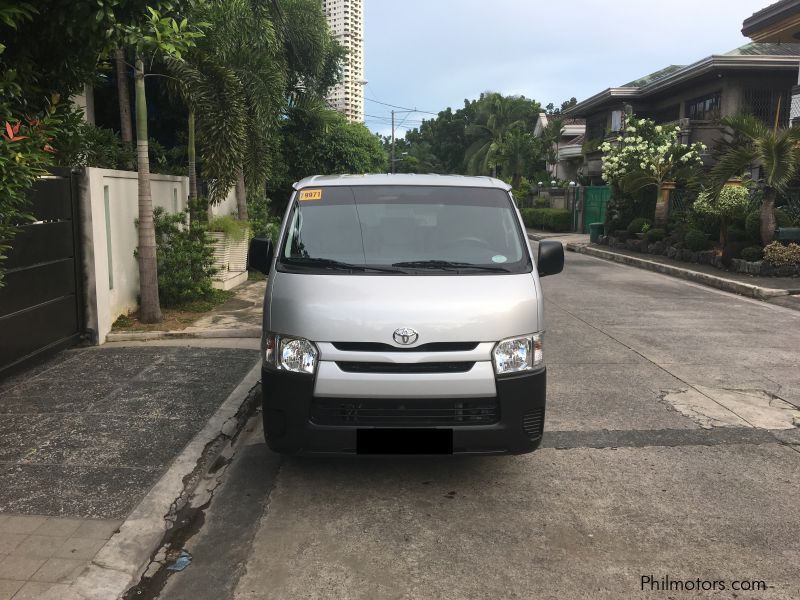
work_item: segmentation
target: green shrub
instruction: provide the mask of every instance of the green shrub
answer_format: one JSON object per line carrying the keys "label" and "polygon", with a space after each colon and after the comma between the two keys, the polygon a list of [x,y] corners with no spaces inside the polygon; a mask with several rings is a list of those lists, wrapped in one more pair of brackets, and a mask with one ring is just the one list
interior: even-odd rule
{"label": "green shrub", "polygon": [[662,228],[653,228],[648,230],[645,234],[645,238],[648,243],[652,243],[657,242],[663,240],[666,236],[666,231]]}
{"label": "green shrub", "polygon": [[784,246],[781,242],[775,241],[766,246],[763,251],[764,256],[764,260],[774,265],[793,265],[800,264],[800,245],[793,243]]}
{"label": "green shrub", "polygon": [[760,233],[760,214],[758,210],[754,210],[748,214],[745,221],[745,230],[749,240],[756,241],[760,241],[761,238]]}
{"label": "green shrub", "polygon": [[708,238],[706,233],[695,229],[691,229],[686,232],[684,239],[684,242],[686,248],[694,252],[698,252],[707,249],[708,245]]}
{"label": "green shrub", "polygon": [[154,220],[157,248],[159,295],[162,306],[169,308],[200,300],[208,300],[213,296],[212,277],[216,271],[213,266],[214,252],[207,239],[205,227],[199,223],[194,223],[190,229],[185,225],[188,220],[188,212],[169,214],[159,207],[154,210]]}
{"label": "green shrub", "polygon": [[748,240],[748,236],[747,232],[743,229],[735,227],[730,227],[727,232],[727,242],[729,243],[744,242]]}
{"label": "green shrub", "polygon": [[253,237],[266,237],[272,239],[274,245],[277,245],[281,222],[280,218],[273,216],[270,211],[270,201],[263,193],[259,196],[255,195],[248,195],[248,215]]}
{"label": "green shrub", "polygon": [[572,215],[570,211],[565,209],[539,208],[521,209],[522,218],[526,227],[549,230],[555,232],[569,232],[572,228]]}
{"label": "green shrub", "polygon": [[626,230],[631,234],[641,233],[652,226],[652,221],[649,219],[638,217],[631,221]]}
{"label": "green shrub", "polygon": [[777,227],[792,227],[793,222],[790,216],[781,208],[777,208],[774,212]]}
{"label": "green shrub", "polygon": [[[748,214],[745,221],[745,228],[747,235],[750,240],[757,241],[761,241],[760,226],[760,210],[755,210]],[[777,227],[788,227],[792,226],[792,220],[790,216],[781,209],[775,209],[774,213]]]}
{"label": "green shrub", "polygon": [[535,200],[533,205],[537,208],[549,208],[550,204],[549,200],[548,199],[544,197],[538,196]]}
{"label": "green shrub", "polygon": [[214,217],[208,224],[208,231],[213,232],[220,232],[225,233],[228,238],[235,241],[240,241],[247,238],[250,234],[251,230],[250,225],[248,221],[242,221],[230,215]]}
{"label": "green shrub", "polygon": [[763,259],[764,253],[763,249],[759,246],[750,246],[743,249],[740,254],[741,258],[746,261],[753,262],[760,261]]}

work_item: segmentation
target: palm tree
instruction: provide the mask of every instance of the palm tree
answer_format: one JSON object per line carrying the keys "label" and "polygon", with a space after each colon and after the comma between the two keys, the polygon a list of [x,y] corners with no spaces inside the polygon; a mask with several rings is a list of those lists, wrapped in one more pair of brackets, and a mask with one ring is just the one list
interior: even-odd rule
{"label": "palm tree", "polygon": [[491,173],[496,176],[497,159],[507,135],[516,128],[523,127],[525,122],[524,106],[511,96],[504,96],[498,93],[490,93],[481,98],[475,124],[469,126],[468,134],[477,139],[468,149],[466,154],[467,170],[472,174],[486,174]]}
{"label": "palm tree", "polygon": [[536,160],[538,148],[537,142],[532,133],[526,132],[520,127],[515,127],[507,133],[504,140],[499,146],[496,153],[495,159],[505,177],[511,174],[511,184],[514,189],[518,189],[524,175]]}
{"label": "palm tree", "polygon": [[170,60],[166,65],[178,85],[174,86],[197,120],[197,147],[204,177],[209,183],[209,202],[213,204],[223,199],[233,186],[236,190],[238,216],[245,221],[248,217],[246,197],[250,189],[263,194],[281,118],[299,109],[305,113],[316,112],[322,119],[327,111],[323,95],[334,81],[343,49],[330,35],[317,0],[288,0],[279,4],[255,0],[227,0],[222,2],[197,5],[194,21],[212,23],[206,35],[182,61]]}
{"label": "palm tree", "polygon": [[772,129],[753,115],[738,115],[721,119],[721,124],[731,130],[732,138],[722,141],[718,155],[718,160],[712,171],[715,193],[719,192],[726,181],[755,166],[760,167],[760,177],[764,187],[764,195],[760,211],[760,232],[763,245],[773,242],[776,223],[774,209],[777,194],[784,192],[791,182],[800,172],[800,128],[780,128],[776,122]]}

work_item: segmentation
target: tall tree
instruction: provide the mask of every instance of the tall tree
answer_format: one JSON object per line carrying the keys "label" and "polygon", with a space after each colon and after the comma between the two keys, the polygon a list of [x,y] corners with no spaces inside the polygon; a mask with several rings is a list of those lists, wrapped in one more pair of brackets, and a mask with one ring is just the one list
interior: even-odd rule
{"label": "tall tree", "polygon": [[539,146],[533,134],[518,127],[507,133],[504,140],[498,147],[495,158],[504,175],[511,177],[511,184],[514,189],[519,188],[522,178],[531,168],[538,158]]}
{"label": "tall tree", "polygon": [[118,31],[121,41],[135,52],[134,79],[135,83],[138,187],[138,247],[137,252],[140,287],[140,320],[145,323],[152,323],[161,321],[161,312],[159,299],[155,232],[153,218],[153,208],[150,179],[145,78],[145,60],[160,54],[170,57],[174,60],[181,60],[182,53],[195,44],[195,40],[203,35],[200,29],[188,23],[186,18],[179,20],[172,15],[163,15],[156,9],[148,7],[148,13],[140,22],[122,24]]}
{"label": "tall tree", "polygon": [[115,48],[114,53],[115,70],[117,87],[120,123],[120,134],[122,141],[128,144],[133,144],[133,136],[131,114],[130,94],[128,82],[128,74],[129,70],[125,54],[124,48]]}
{"label": "tall tree", "polygon": [[496,93],[481,95],[475,124],[469,126],[468,133],[474,136],[475,140],[467,151],[467,171],[472,174],[496,174],[497,159],[507,136],[514,130],[532,131],[535,117],[538,112],[538,103],[516,96],[506,96]]}
{"label": "tall tree", "polygon": [[729,140],[723,140],[718,151],[717,162],[711,171],[715,186],[714,191],[717,195],[729,178],[740,175],[754,166],[759,167],[760,178],[764,186],[764,195],[760,210],[760,232],[764,246],[774,240],[776,227],[775,204],[777,194],[785,192],[790,184],[800,173],[800,128],[780,128],[776,120],[774,127],[770,127],[756,117],[749,115],[738,115],[721,119],[721,124],[729,129],[731,136]]}

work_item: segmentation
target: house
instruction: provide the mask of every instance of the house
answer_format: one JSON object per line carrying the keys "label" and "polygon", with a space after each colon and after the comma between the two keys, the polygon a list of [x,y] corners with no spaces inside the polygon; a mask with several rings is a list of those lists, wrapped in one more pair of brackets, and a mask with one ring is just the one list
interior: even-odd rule
{"label": "house", "polygon": [[569,117],[540,113],[534,128],[534,137],[540,137],[545,134],[548,126],[555,120],[561,120],[561,132],[553,143],[553,148],[556,162],[552,164],[548,162],[546,166],[547,170],[554,179],[575,181],[578,175],[578,170],[583,163],[582,146],[586,127],[585,120],[581,118]]}
{"label": "house", "polygon": [[[800,41],[800,0],[781,0],[755,13],[743,22],[742,34],[755,42],[766,43],[778,43],[789,44]],[[800,85],[794,85],[792,89],[790,116],[792,124],[796,126],[800,123]],[[800,70],[799,68],[796,83],[800,84]]]}
{"label": "house", "polygon": [[654,119],[658,124],[677,123],[681,128],[681,140],[685,143],[703,142],[710,148],[719,137],[718,118],[745,112],[753,114],[768,123],[789,126],[792,91],[797,81],[800,58],[800,43],[752,42],[724,54],[710,56],[689,65],[672,65],[624,85],[603,90],[566,111],[566,116],[585,119],[586,127],[583,160],[579,173],[594,183],[601,182],[602,152],[595,148],[604,140],[613,140],[623,127],[626,113],[631,111],[637,115]]}

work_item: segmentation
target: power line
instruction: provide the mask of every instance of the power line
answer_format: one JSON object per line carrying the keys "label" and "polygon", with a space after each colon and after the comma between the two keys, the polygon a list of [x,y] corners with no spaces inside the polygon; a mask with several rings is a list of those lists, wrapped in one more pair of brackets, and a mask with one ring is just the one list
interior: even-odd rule
{"label": "power line", "polygon": [[365,95],[365,100],[393,108],[413,112],[438,116],[438,114],[430,111],[420,110],[416,108],[411,108],[395,105],[370,98]]}

